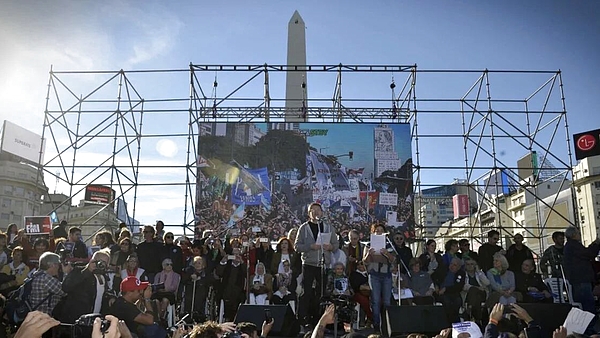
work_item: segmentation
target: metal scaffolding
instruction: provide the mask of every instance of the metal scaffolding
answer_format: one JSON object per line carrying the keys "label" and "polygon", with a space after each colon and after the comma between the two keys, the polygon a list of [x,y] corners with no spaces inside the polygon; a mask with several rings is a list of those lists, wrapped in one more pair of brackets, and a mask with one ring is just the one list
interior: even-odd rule
{"label": "metal scaffolding", "polygon": [[[137,196],[173,194],[164,189],[179,189],[184,198],[182,222],[177,224],[193,232],[196,194],[196,170],[198,158],[198,139],[201,123],[223,122],[288,123],[291,116],[295,122],[410,123],[413,143],[415,210],[419,211],[423,204],[421,193],[425,188],[449,184],[449,177],[462,177],[472,189],[478,208],[468,225],[471,238],[482,234],[482,213],[494,209],[497,214],[503,214],[510,224],[495,223],[502,231],[512,234],[514,228],[522,228],[528,238],[540,240],[548,236],[546,222],[537,209],[542,205],[552,209],[554,204],[545,200],[537,189],[551,180],[570,188],[572,165],[561,71],[446,70],[423,70],[414,65],[319,65],[296,66],[276,65],[190,65],[188,69],[129,71],[50,71],[43,132],[52,149],[43,164],[44,176],[57,179],[68,192],[69,197],[79,196],[88,184],[108,185],[117,191],[115,198],[127,200],[129,217],[135,218],[139,208]],[[484,176],[501,169],[515,179],[515,189],[528,189],[536,204],[536,221],[539,231],[531,231],[502,206],[503,186],[497,182],[484,181]],[[300,109],[285,109],[284,79],[286,72],[306,71],[313,91],[305,96]],[[526,177],[520,177],[515,158],[536,151],[540,153],[543,162],[554,163],[552,175],[528,181]],[[159,161],[148,155],[156,140],[168,138],[185,144],[185,156],[175,161]],[[423,231],[429,224],[416,224]],[[442,154],[430,151],[442,147]],[[531,170],[545,170],[532,164]]]}

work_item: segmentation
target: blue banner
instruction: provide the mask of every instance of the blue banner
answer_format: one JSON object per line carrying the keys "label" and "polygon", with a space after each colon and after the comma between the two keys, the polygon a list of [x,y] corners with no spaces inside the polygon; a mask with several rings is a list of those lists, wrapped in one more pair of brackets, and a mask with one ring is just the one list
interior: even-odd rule
{"label": "blue banner", "polygon": [[271,195],[269,189],[270,184],[267,167],[263,168],[255,169],[249,169],[241,168],[240,172],[231,189],[231,203],[238,205],[243,204],[251,206],[271,203]]}

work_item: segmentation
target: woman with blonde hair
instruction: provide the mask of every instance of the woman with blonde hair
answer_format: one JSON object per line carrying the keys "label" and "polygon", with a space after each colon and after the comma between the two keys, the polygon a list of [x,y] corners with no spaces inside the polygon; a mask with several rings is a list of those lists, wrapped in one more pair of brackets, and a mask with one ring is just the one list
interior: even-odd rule
{"label": "woman with blonde hair", "polygon": [[508,270],[509,264],[505,256],[500,253],[496,253],[493,257],[493,267],[487,273],[487,277],[490,282],[492,292],[488,298],[486,304],[489,309],[496,303],[500,303],[504,305],[515,303],[517,299],[515,292],[515,277],[513,272]]}

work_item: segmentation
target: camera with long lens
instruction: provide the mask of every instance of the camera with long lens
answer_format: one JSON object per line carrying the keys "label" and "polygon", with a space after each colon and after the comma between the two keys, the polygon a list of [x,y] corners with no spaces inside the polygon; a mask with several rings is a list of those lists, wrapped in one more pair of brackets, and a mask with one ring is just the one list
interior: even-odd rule
{"label": "camera with long lens", "polygon": [[93,325],[96,318],[100,318],[101,320],[100,332],[104,333],[108,331],[110,324],[108,320],[106,320],[104,316],[98,313],[93,313],[89,314],[85,314],[78,318],[75,322],[72,327],[72,337],[75,338],[92,337]]}
{"label": "camera with long lens", "polygon": [[330,304],[334,304],[335,308],[335,313],[339,322],[350,323],[355,323],[359,315],[355,309],[355,303],[350,296],[342,295],[337,295],[324,298],[325,302],[321,305],[327,306]]}
{"label": "camera with long lens", "polygon": [[107,267],[108,269],[107,263],[101,260],[97,260],[96,262],[95,260],[95,265],[96,269],[92,272],[95,274],[98,274],[103,275],[107,273]]}

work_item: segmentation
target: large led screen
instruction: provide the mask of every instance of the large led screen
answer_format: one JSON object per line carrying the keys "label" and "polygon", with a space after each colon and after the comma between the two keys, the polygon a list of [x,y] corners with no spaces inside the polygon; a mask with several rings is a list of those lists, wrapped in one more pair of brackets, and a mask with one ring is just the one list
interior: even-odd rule
{"label": "large led screen", "polygon": [[243,231],[258,227],[272,239],[276,239],[307,220],[307,205],[314,201],[322,204],[326,213],[326,221],[334,225],[341,235],[354,228],[366,237],[371,224],[382,223],[410,237],[414,236],[413,192],[410,125],[406,124],[327,123],[202,123],[198,144],[196,214],[198,230],[234,228]]}

